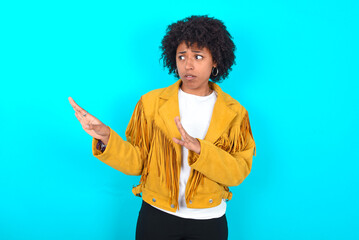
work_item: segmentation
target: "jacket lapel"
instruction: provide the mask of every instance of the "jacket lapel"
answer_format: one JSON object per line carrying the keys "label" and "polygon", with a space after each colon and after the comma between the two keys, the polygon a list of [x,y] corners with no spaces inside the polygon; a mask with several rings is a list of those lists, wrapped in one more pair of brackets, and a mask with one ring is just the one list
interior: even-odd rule
{"label": "jacket lapel", "polygon": [[[164,133],[170,133],[166,134],[171,142],[173,137],[180,139],[182,138],[178,130],[174,120],[176,116],[180,116],[179,110],[178,93],[179,87],[182,80],[178,80],[176,83],[168,87],[163,91],[159,97],[159,102],[164,101],[162,105],[159,106],[158,116],[156,113],[155,120],[156,124],[161,128]],[[181,149],[180,145],[174,143],[175,148],[179,156],[182,150]]]}
{"label": "jacket lapel", "polygon": [[216,84],[212,82],[209,82],[211,88],[215,90],[217,93],[217,98],[213,111],[212,116],[208,130],[204,140],[206,140],[213,143],[219,138],[228,127],[234,118],[236,117],[237,113],[228,107],[228,104],[232,103],[231,102],[231,101],[226,100],[224,94],[220,87]]}

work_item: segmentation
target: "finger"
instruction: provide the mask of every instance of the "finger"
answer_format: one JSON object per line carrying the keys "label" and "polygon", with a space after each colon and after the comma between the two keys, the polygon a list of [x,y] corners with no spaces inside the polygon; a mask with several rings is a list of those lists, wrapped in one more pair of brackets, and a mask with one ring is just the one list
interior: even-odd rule
{"label": "finger", "polygon": [[89,128],[89,126],[88,122],[84,122],[83,118],[81,116],[78,112],[75,112],[75,115],[76,117],[79,121],[82,127],[87,130],[91,130]]}
{"label": "finger", "polygon": [[183,140],[187,141],[189,140],[188,138],[189,136],[183,127],[179,119],[179,117],[175,117],[175,121],[178,129],[183,139]]}
{"label": "finger", "polygon": [[72,98],[73,97],[70,97],[68,98],[71,105],[74,109],[74,110],[78,112],[82,115],[85,115],[86,111],[77,104]]}
{"label": "finger", "polygon": [[72,105],[72,106],[74,110],[82,115],[85,115],[86,114],[86,110],[85,110],[79,106],[77,105]]}
{"label": "finger", "polygon": [[82,126],[83,124],[83,120],[81,115],[77,112],[75,112],[75,115],[78,120],[79,121]]}
{"label": "finger", "polygon": [[83,126],[88,124],[90,122],[88,120],[84,119],[84,118],[79,112],[75,112],[75,115],[76,117],[80,122]]}
{"label": "finger", "polygon": [[175,122],[179,132],[180,132],[181,136],[184,137],[185,130],[184,130],[182,125],[179,119],[179,117],[175,117]]}
{"label": "finger", "polygon": [[177,144],[179,144],[183,146],[185,145],[185,142],[184,141],[173,137],[173,141]]}
{"label": "finger", "polygon": [[77,112],[75,110],[75,115],[77,119],[81,122],[82,120],[81,115]]}

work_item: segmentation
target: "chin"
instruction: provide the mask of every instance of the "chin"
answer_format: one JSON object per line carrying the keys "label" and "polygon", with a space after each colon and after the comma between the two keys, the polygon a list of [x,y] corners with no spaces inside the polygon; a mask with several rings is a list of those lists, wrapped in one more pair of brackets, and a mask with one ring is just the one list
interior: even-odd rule
{"label": "chin", "polygon": [[192,89],[193,88],[197,88],[198,86],[197,82],[194,80],[182,80],[183,82],[187,87]]}

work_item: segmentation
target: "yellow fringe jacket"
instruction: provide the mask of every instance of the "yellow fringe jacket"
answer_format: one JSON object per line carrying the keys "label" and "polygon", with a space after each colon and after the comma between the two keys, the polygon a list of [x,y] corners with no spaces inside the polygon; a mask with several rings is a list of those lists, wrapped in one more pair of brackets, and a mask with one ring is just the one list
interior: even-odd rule
{"label": "yellow fringe jacket", "polygon": [[[181,79],[174,84],[166,88],[154,90],[142,96],[136,106],[125,133],[128,141],[124,141],[112,128],[107,146],[103,153],[95,148],[98,140],[93,139],[92,146],[93,155],[108,165],[128,175],[142,175],[139,185],[131,189],[136,196],[142,196],[144,201],[159,208],[174,212],[178,207],[179,180],[181,165],[181,146],[173,142],[172,137],[182,139],[174,120],[179,113],[178,91],[181,83]],[[201,146],[200,155],[189,150],[188,162],[191,168],[191,172],[186,187],[186,202],[188,208],[208,208],[218,206],[223,199],[230,200],[232,195],[228,187],[239,185],[249,174],[252,164],[252,158],[255,153],[255,146],[246,109],[230,96],[222,91],[217,84],[209,82],[211,88],[218,93],[209,128],[204,139],[199,139]]]}

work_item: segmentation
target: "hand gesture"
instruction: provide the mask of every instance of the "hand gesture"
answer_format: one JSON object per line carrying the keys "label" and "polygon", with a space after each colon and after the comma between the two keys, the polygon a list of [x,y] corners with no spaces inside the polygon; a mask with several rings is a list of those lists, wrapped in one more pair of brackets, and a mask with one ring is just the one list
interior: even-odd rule
{"label": "hand gesture", "polygon": [[69,101],[71,105],[75,111],[75,115],[81,124],[83,129],[91,136],[94,138],[101,140],[104,144],[107,144],[109,139],[110,133],[110,129],[104,124],[95,117],[90,114],[82,108],[77,104],[75,102],[71,97],[68,97]]}
{"label": "hand gesture", "polygon": [[175,122],[178,129],[181,135],[183,140],[177,139],[178,138],[173,138],[173,141],[176,143],[181,145],[194,152],[198,154],[200,154],[201,148],[200,142],[195,138],[191,137],[184,129],[179,119],[179,117],[175,117]]}

